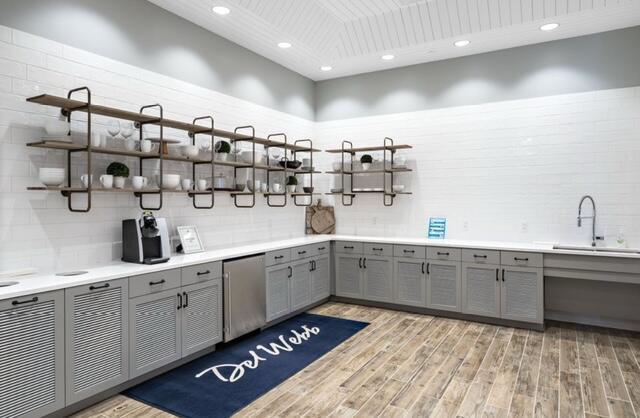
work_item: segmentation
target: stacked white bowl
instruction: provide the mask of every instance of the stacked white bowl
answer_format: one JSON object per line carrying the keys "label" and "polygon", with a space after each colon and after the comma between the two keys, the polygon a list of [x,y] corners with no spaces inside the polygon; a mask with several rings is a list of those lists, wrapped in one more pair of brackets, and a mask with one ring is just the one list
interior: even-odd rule
{"label": "stacked white bowl", "polygon": [[39,179],[45,186],[54,187],[60,186],[64,182],[65,178],[65,169],[61,168],[39,168]]}

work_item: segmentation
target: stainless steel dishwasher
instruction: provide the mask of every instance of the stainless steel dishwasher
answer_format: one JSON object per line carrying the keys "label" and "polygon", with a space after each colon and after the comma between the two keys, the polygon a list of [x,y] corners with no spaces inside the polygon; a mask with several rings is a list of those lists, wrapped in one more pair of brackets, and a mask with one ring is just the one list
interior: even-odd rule
{"label": "stainless steel dishwasher", "polygon": [[224,291],[224,319],[225,327],[224,338],[225,342],[260,328],[266,324],[266,291],[265,268],[265,258],[264,254],[257,256],[253,256],[228,260],[223,263]]}

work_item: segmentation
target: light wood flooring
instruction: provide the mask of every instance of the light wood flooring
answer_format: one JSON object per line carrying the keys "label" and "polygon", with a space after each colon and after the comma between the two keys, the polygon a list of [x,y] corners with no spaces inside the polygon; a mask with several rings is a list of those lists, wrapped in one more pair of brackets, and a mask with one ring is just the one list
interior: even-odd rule
{"label": "light wood flooring", "polygon": [[[310,312],[370,322],[368,327],[237,413],[235,417],[428,417],[597,417],[640,417],[640,334],[597,328],[559,324],[548,325],[545,333],[338,303],[327,303]],[[75,417],[169,417],[169,415],[123,396],[116,396],[80,413]]]}

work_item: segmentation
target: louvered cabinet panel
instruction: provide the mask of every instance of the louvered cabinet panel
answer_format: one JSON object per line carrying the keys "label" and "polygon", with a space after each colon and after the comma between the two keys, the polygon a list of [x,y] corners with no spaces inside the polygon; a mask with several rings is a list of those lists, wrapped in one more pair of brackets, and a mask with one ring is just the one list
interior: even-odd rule
{"label": "louvered cabinet panel", "polygon": [[71,404],[105,390],[126,381],[129,375],[128,354],[128,279],[121,279],[67,289],[65,295],[66,379],[66,394],[67,404]]}
{"label": "louvered cabinet panel", "polygon": [[539,268],[517,267],[505,267],[502,272],[505,280],[501,280],[501,318],[526,322],[543,323],[543,270]]}
{"label": "louvered cabinet panel", "polygon": [[500,287],[499,275],[500,267],[497,265],[489,265],[466,263],[462,263],[462,312],[469,314],[479,315],[493,317],[500,317]]}
{"label": "louvered cabinet panel", "polygon": [[182,311],[182,358],[214,345],[222,340],[222,279],[213,279],[215,280],[183,287],[184,307]]}
{"label": "louvered cabinet panel", "polygon": [[291,309],[292,312],[305,307],[311,303],[311,264],[310,260],[305,260],[293,263],[292,264],[292,274],[290,287]]}
{"label": "louvered cabinet panel", "polygon": [[364,298],[368,300],[389,302],[393,302],[393,287],[392,283],[393,277],[393,261],[392,257],[380,257],[367,255],[363,258],[364,283]]}
{"label": "louvered cabinet panel", "polygon": [[290,267],[286,265],[277,265],[266,269],[266,300],[267,311],[266,318],[268,322],[284,316],[290,312],[290,302],[289,279]]}
{"label": "louvered cabinet panel", "polygon": [[395,287],[394,298],[394,302],[399,304],[426,307],[426,286],[425,261],[413,258],[395,258],[394,263],[394,281]]}
{"label": "louvered cabinet panel", "polygon": [[40,417],[65,407],[64,391],[64,291],[58,291],[0,301],[0,417]]}
{"label": "louvered cabinet panel", "polygon": [[427,284],[427,307],[434,309],[461,312],[460,299],[461,299],[460,292],[461,285],[460,262],[450,261],[441,261],[427,260],[428,266],[427,271],[428,275]]}
{"label": "louvered cabinet panel", "polygon": [[315,259],[315,268],[312,274],[312,303],[329,297],[331,292],[330,285],[330,257],[327,255]]}
{"label": "louvered cabinet panel", "polygon": [[129,301],[129,311],[130,315],[129,324],[130,344],[129,348],[130,374],[131,378],[139,376],[181,358],[181,309],[179,294],[182,290],[178,288],[135,298]]}
{"label": "louvered cabinet panel", "polygon": [[361,266],[363,255],[350,255],[337,253],[335,258],[336,260],[336,295],[339,296],[355,298],[363,298],[362,277],[363,274]]}

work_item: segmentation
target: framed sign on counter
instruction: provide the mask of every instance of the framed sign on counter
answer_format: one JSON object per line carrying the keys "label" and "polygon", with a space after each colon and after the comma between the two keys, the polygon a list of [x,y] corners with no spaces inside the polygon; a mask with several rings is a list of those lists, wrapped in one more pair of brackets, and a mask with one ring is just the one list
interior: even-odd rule
{"label": "framed sign on counter", "polygon": [[188,254],[200,252],[204,252],[204,248],[200,239],[199,235],[195,226],[178,226],[177,229],[182,247],[182,251],[184,254]]}

